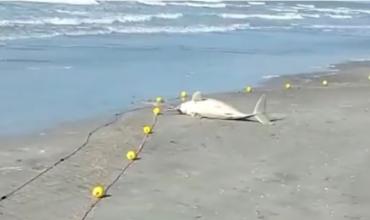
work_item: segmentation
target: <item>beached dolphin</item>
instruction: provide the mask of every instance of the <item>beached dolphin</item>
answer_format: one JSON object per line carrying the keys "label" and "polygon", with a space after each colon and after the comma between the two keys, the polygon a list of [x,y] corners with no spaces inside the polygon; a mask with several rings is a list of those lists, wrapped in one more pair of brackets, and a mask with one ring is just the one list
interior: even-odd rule
{"label": "beached dolphin", "polygon": [[192,99],[181,104],[174,109],[178,110],[182,114],[189,115],[193,117],[197,117],[217,119],[232,120],[242,120],[246,119],[255,118],[259,122],[264,125],[271,124],[271,122],[265,113],[266,99],[265,95],[262,95],[259,99],[256,104],[253,112],[249,114],[243,113],[231,106],[221,101],[214,99],[207,98],[203,98],[199,91],[193,94]]}

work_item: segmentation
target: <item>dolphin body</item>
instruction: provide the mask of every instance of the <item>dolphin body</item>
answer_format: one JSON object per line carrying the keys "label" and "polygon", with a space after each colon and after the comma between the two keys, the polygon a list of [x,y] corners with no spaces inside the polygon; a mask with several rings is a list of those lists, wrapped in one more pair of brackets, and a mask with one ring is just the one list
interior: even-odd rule
{"label": "dolphin body", "polygon": [[189,115],[193,117],[198,117],[215,119],[232,120],[246,120],[252,118],[254,118],[263,125],[272,124],[271,122],[265,113],[266,101],[266,96],[262,95],[259,99],[256,104],[253,112],[249,114],[243,113],[231,106],[221,101],[214,99],[207,98],[203,98],[199,91],[194,93],[191,100],[181,104],[174,109],[178,110],[182,114]]}

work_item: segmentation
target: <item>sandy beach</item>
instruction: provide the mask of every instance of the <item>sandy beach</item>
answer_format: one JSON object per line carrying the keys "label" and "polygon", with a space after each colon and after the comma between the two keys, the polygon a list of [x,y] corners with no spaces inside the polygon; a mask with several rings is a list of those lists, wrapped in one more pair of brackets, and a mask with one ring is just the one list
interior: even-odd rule
{"label": "sandy beach", "polygon": [[[124,174],[107,192],[109,196],[101,200],[88,215],[86,219],[125,219],[129,220],[160,219],[209,219],[213,220],[236,219],[271,219],[282,220],[308,219],[365,220],[370,218],[370,193],[368,189],[370,160],[368,127],[370,123],[370,62],[353,62],[336,65],[333,69],[324,72],[284,76],[266,81],[251,93],[235,92],[208,95],[229,103],[244,112],[251,112],[260,94],[267,94],[267,110],[271,117],[283,118],[270,126],[263,126],[256,122],[201,119],[167,112],[159,116],[153,134],[149,135],[137,160],[128,167]],[[66,126],[35,137],[2,139],[0,151],[0,196],[5,195],[21,185],[86,142],[82,149],[15,193],[0,201],[0,220],[80,219],[96,200],[89,193],[95,184],[109,185],[130,162],[124,157],[127,151],[138,147],[143,140],[142,126],[152,123],[153,117],[150,106],[123,115],[117,118],[101,119],[81,125]],[[283,85],[288,82],[292,85],[292,89],[284,89]],[[327,80],[328,86],[321,85],[322,80]]]}

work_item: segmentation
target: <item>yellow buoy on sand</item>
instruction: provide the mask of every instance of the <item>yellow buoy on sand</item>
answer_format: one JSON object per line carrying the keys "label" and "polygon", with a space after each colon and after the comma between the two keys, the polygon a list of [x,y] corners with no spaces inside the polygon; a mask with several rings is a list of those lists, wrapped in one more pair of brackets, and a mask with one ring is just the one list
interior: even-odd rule
{"label": "yellow buoy on sand", "polygon": [[328,81],[327,80],[323,80],[322,83],[322,85],[327,86],[328,85]]}
{"label": "yellow buoy on sand", "polygon": [[126,156],[128,160],[135,160],[137,158],[137,154],[136,151],[131,150],[127,152]]}
{"label": "yellow buoy on sand", "polygon": [[145,134],[149,134],[152,133],[152,127],[147,125],[143,127],[143,131]]}
{"label": "yellow buoy on sand", "polygon": [[370,80],[370,74],[368,77],[368,80]]}
{"label": "yellow buoy on sand", "polygon": [[156,97],[156,102],[159,103],[163,103],[164,101],[162,97],[161,96],[157,96],[159,97]]}
{"label": "yellow buoy on sand", "polygon": [[290,83],[286,83],[285,85],[285,89],[290,89],[291,88],[291,84]]}
{"label": "yellow buoy on sand", "polygon": [[105,196],[105,190],[104,186],[100,185],[96,185],[95,188],[94,186],[91,192],[92,196],[96,198],[101,198]]}
{"label": "yellow buoy on sand", "polygon": [[183,99],[187,98],[188,95],[186,91],[182,91],[180,94],[180,98]]}
{"label": "yellow buoy on sand", "polygon": [[158,115],[161,113],[161,109],[158,107],[154,107],[152,111],[153,111],[153,114],[157,116]]}
{"label": "yellow buoy on sand", "polygon": [[253,90],[254,89],[250,86],[246,86],[248,87],[245,87],[245,92],[247,93],[251,93]]}

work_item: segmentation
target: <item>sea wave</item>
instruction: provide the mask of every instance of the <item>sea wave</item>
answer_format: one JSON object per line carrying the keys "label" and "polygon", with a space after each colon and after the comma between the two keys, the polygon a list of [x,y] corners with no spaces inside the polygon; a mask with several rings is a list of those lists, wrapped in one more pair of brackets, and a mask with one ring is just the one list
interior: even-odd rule
{"label": "sea wave", "polygon": [[297,13],[298,11],[298,9],[285,7],[286,8],[270,8],[271,11],[282,12]]}
{"label": "sea wave", "polygon": [[370,29],[370,25],[309,25],[311,26],[306,26],[306,28],[319,29]]}
{"label": "sea wave", "polygon": [[185,27],[175,26],[160,26],[156,27],[152,26],[144,27],[130,26],[126,27],[108,26],[103,29],[99,30],[68,30],[42,34],[36,34],[36,33],[24,35],[10,36],[0,36],[0,41],[3,40],[28,39],[26,38],[44,38],[60,36],[84,36],[95,35],[120,34],[177,34],[185,34],[208,33],[215,33],[228,32],[248,29],[250,27],[248,23],[241,24],[237,24],[221,26],[217,26],[197,25]]}
{"label": "sea wave", "polygon": [[280,77],[280,75],[263,75],[262,78],[265,79],[269,79],[276,78]]}
{"label": "sea wave", "polygon": [[310,9],[317,7],[315,5],[303,4],[296,4],[296,6],[303,8],[312,8]]}
{"label": "sea wave", "polygon": [[229,4],[226,6],[230,7],[241,8],[249,8],[252,6],[248,4]]}
{"label": "sea wave", "polygon": [[[93,0],[5,0],[7,2],[37,2],[41,3],[58,4],[64,4],[81,5],[95,5],[99,4],[97,1]],[[0,2],[3,1],[5,1],[4,0],[0,0]]]}
{"label": "sea wave", "polygon": [[4,20],[0,20],[0,26],[28,25],[65,25],[74,26],[86,24],[107,24],[120,23],[137,22],[141,22],[148,21],[154,18],[163,19],[175,19],[179,18],[183,16],[183,14],[179,13],[168,14],[162,13],[161,14],[145,15],[126,15],[110,17],[96,18],[66,18],[52,17],[42,18],[31,20],[27,19]]}
{"label": "sea wave", "polygon": [[150,0],[138,0],[135,2],[137,2],[141,4],[153,6],[164,6],[168,5],[166,3],[162,1]]}
{"label": "sea wave", "polygon": [[[173,5],[177,5],[193,7],[201,7],[218,8],[222,8],[226,7],[226,3],[233,1],[215,0],[199,0],[201,1],[195,0],[182,1],[170,0],[0,0],[1,3],[2,1],[9,2],[38,2],[54,4],[63,4],[86,5],[96,5],[100,3],[109,2],[132,2],[146,5],[155,6],[166,6],[169,4]],[[262,5],[266,3],[262,2],[248,2],[248,4],[253,5]]]}
{"label": "sea wave", "polygon": [[242,23],[244,24],[237,24],[221,26],[193,25],[195,26],[181,27],[170,26],[150,27],[126,27],[122,28],[116,27],[110,27],[106,28],[108,29],[110,33],[118,33],[137,34],[160,33],[177,33],[182,34],[199,33],[222,32],[227,32],[240,30],[244,30],[250,27],[251,26],[247,23]]}
{"label": "sea wave", "polygon": [[331,18],[338,19],[350,19],[353,17],[349,15],[345,15],[331,14],[327,14],[325,15]]}
{"label": "sea wave", "polygon": [[255,30],[289,30],[293,29],[293,25],[291,26],[252,26],[248,29]]}
{"label": "sea wave", "polygon": [[256,1],[254,2],[248,2],[248,4],[253,5],[264,5],[267,3],[260,1]]}
{"label": "sea wave", "polygon": [[167,14],[164,13],[160,14],[154,15],[155,18],[172,19],[177,19],[182,17],[184,15],[181,13],[177,13]]}
{"label": "sea wave", "polygon": [[337,14],[351,14],[353,10],[348,8],[341,7],[337,8],[311,8],[307,10],[321,12],[325,12]]}
{"label": "sea wave", "polygon": [[370,10],[364,9],[357,9],[342,7],[330,8],[326,8],[308,7],[302,7],[302,5],[300,6],[297,5],[296,7],[292,7],[295,9],[307,11],[319,12],[335,14],[342,15],[351,15],[364,13],[365,14],[370,14]]}
{"label": "sea wave", "polygon": [[85,11],[74,11],[70,10],[56,9],[55,11],[61,14],[76,15],[86,15],[89,14]]}
{"label": "sea wave", "polygon": [[226,6],[226,4],[224,3],[211,3],[213,4],[208,3],[192,2],[170,2],[167,4],[171,5],[180,6],[194,7],[211,8],[225,8]]}
{"label": "sea wave", "polygon": [[238,19],[257,18],[261,19],[278,20],[287,20],[300,19],[304,19],[304,17],[299,14],[294,13],[276,14],[236,14],[228,13],[218,14],[219,17],[231,19]]}
{"label": "sea wave", "polygon": [[318,14],[312,14],[302,13],[300,14],[304,17],[311,18],[319,18],[322,17]]}

